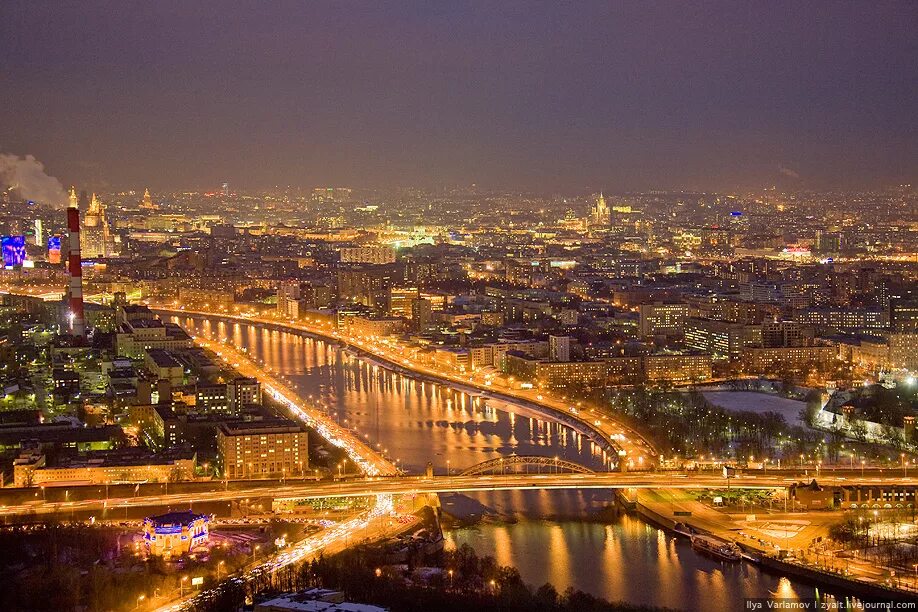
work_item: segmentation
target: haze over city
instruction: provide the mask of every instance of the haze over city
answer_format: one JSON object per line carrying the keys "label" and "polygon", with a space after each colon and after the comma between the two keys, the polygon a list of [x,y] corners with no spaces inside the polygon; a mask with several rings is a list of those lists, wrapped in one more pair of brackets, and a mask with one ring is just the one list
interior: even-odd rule
{"label": "haze over city", "polygon": [[54,2],[0,1],[0,577],[0,610],[96,612],[585,612],[911,609],[918,605],[918,111],[918,4],[911,2],[244,2]]}
{"label": "haze over city", "polygon": [[576,3],[475,2],[376,4],[357,2],[314,3],[12,2],[0,6],[0,53],[2,57],[0,151],[38,157],[62,182],[121,188],[144,183],[158,189],[196,188],[228,180],[246,189],[325,182],[372,187],[466,185],[544,192],[663,189],[744,190],[777,185],[784,188],[873,188],[911,181],[918,162],[914,118],[918,96],[915,35],[918,10],[914,2],[847,3],[751,2]]}

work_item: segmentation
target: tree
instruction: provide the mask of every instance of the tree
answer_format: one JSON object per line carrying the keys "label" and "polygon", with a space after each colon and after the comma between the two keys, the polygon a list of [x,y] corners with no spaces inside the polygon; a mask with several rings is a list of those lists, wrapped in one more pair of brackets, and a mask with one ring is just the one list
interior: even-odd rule
{"label": "tree", "polygon": [[867,428],[865,422],[859,418],[853,418],[850,427],[850,433],[855,439],[862,443],[866,443],[867,439]]}

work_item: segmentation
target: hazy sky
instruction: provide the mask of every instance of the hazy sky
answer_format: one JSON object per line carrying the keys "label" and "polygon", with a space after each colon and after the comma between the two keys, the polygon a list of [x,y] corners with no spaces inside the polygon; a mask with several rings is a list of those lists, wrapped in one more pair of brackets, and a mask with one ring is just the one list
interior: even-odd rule
{"label": "hazy sky", "polygon": [[56,2],[2,0],[0,4],[0,153],[33,154],[63,183],[168,188],[213,186],[225,180],[238,187],[327,184],[368,186],[465,184],[538,190],[705,188],[867,186],[916,181],[918,161],[918,2],[780,2],[773,0],[706,2],[461,2],[446,0],[421,3],[232,1]]}

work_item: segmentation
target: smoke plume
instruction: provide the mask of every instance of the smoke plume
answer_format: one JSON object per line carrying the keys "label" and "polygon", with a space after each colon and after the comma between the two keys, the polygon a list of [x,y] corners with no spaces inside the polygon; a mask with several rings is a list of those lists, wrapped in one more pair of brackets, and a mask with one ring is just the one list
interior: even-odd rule
{"label": "smoke plume", "polygon": [[68,200],[67,195],[61,183],[55,178],[50,176],[45,172],[43,164],[30,154],[22,158],[13,154],[0,153],[0,185],[4,188],[10,187],[16,189],[22,198],[40,203],[56,206],[65,206]]}

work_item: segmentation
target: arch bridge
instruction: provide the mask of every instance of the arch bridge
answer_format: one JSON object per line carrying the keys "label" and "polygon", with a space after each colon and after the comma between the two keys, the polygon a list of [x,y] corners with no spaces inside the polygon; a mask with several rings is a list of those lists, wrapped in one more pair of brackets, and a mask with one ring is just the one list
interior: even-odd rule
{"label": "arch bridge", "polygon": [[564,459],[542,456],[512,455],[488,460],[470,467],[460,472],[459,476],[468,476],[492,474],[519,473],[562,473],[595,474],[595,471],[573,462]]}

